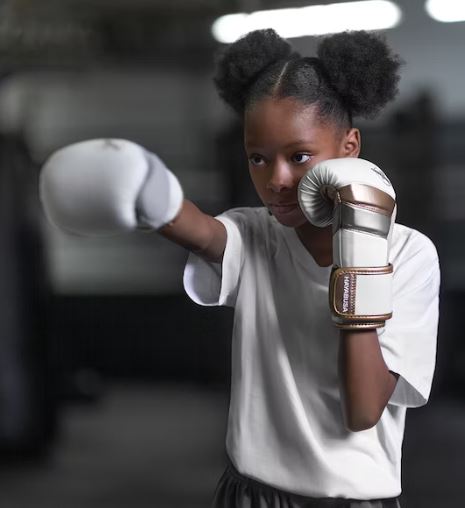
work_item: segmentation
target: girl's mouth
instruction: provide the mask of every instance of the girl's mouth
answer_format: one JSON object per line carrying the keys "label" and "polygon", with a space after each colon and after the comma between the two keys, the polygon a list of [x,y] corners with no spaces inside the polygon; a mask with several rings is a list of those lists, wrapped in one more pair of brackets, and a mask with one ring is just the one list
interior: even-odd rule
{"label": "girl's mouth", "polygon": [[269,204],[269,208],[272,212],[283,213],[287,213],[292,211],[299,205],[296,203],[280,203],[278,204]]}

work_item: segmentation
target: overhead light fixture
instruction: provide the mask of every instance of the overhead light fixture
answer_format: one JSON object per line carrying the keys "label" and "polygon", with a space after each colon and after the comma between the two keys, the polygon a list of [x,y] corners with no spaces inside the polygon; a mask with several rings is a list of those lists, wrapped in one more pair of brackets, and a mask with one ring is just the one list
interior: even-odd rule
{"label": "overhead light fixture", "polygon": [[465,21],[465,2],[458,0],[426,0],[425,8],[430,17],[439,22],[458,22]]}
{"label": "overhead light fixture", "polygon": [[215,21],[212,26],[212,32],[217,41],[224,43],[231,43],[251,31],[259,29],[272,28],[282,37],[289,38],[340,32],[348,30],[377,30],[393,28],[399,24],[402,14],[398,5],[391,1],[385,0],[364,0],[366,1],[345,2],[296,8],[257,11],[249,14],[245,13],[239,13],[222,16]]}

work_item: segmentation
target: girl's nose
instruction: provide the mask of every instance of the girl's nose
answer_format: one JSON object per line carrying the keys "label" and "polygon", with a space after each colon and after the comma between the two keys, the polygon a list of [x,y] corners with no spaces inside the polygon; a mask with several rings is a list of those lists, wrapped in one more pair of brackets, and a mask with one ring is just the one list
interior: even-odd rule
{"label": "girl's nose", "polygon": [[292,188],[294,184],[294,177],[288,165],[283,162],[278,161],[271,167],[271,174],[267,186],[267,188],[275,192],[280,192]]}

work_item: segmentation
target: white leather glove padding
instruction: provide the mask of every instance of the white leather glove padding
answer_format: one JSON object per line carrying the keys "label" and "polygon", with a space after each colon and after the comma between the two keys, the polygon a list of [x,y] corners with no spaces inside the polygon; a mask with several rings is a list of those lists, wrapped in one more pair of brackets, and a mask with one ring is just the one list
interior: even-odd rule
{"label": "white leather glove padding", "polygon": [[[40,195],[46,215],[51,222],[65,231],[83,235],[111,235],[143,225],[148,225],[157,228],[174,219],[182,204],[182,190],[176,178],[155,155],[151,154],[135,143],[120,139],[95,139],[72,144],[57,151],[47,160],[42,169],[40,177]],[[143,224],[139,220],[139,216],[143,219]]]}

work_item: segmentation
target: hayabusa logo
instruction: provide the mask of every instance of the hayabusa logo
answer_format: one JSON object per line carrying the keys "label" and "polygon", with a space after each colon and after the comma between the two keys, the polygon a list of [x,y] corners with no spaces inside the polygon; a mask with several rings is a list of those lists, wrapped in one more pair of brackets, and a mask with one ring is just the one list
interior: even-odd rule
{"label": "hayabusa logo", "polygon": [[370,169],[379,175],[386,185],[393,187],[390,181],[387,176],[386,176],[382,170],[375,166],[372,166]]}
{"label": "hayabusa logo", "polygon": [[351,290],[350,277],[351,276],[347,275],[343,277],[343,290],[342,307],[342,311],[345,313],[349,312],[350,294]]}

